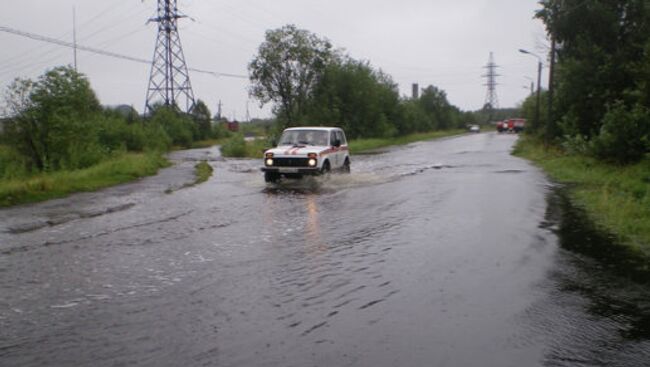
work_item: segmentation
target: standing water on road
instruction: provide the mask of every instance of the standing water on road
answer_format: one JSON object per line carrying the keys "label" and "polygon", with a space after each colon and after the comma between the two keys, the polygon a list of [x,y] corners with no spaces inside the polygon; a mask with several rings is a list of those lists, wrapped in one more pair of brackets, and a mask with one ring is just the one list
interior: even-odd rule
{"label": "standing water on road", "polygon": [[[598,235],[580,223],[540,170],[509,154],[515,135],[478,134],[393,148],[378,155],[353,156],[352,174],[266,185],[259,170],[261,161],[221,160],[217,149],[180,152],[174,157],[180,163],[157,176],[92,194],[81,194],[51,202],[0,210],[0,366],[17,366],[449,366],[641,366],[650,361],[650,289],[643,273],[621,273],[607,266],[619,256],[594,256],[609,250]],[[216,171],[206,184],[188,188],[195,160],[208,159]]]}

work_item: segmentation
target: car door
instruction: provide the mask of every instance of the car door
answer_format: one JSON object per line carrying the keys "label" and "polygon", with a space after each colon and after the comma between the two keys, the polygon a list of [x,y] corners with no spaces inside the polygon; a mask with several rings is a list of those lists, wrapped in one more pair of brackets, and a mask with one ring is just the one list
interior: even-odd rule
{"label": "car door", "polygon": [[343,131],[339,130],[336,131],[336,136],[337,140],[341,143],[341,145],[338,149],[337,154],[337,160],[338,166],[336,167],[340,167],[343,165],[345,158],[346,152],[347,151],[343,148],[347,146],[347,144]]}
{"label": "car door", "polygon": [[330,149],[331,153],[329,154],[330,160],[331,168],[334,169],[339,167],[339,154],[338,154],[340,149],[334,145],[337,140],[337,138],[336,131],[332,130],[331,132],[330,130]]}

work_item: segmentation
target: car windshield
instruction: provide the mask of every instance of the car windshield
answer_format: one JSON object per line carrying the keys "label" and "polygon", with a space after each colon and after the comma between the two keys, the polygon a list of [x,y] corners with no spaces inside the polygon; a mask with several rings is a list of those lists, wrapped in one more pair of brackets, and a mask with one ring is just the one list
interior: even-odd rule
{"label": "car windshield", "polygon": [[326,146],[328,142],[328,132],[323,130],[291,130],[283,132],[279,145],[311,145]]}

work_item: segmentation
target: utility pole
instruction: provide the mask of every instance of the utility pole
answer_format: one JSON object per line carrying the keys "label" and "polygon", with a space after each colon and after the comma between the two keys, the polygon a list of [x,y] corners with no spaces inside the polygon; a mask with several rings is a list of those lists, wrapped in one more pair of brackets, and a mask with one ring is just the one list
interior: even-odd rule
{"label": "utility pole", "polygon": [[195,101],[187,67],[180,40],[177,24],[179,19],[186,17],[178,13],[177,0],[158,0],[157,16],[148,21],[158,23],[158,34],[152,64],[146,99],[145,111],[151,113],[155,103],[161,102],[166,106],[172,106],[180,108],[187,113],[194,107]]}
{"label": "utility pole", "polygon": [[218,103],[217,116],[217,120],[221,120],[222,118],[222,102],[220,99]]}
{"label": "utility pole", "polygon": [[542,59],[537,55],[529,51],[523,49],[519,49],[519,53],[527,54],[537,58],[538,59],[537,86],[536,106],[535,111],[535,122],[533,126],[535,130],[540,127],[540,114],[541,92],[541,81],[542,63]]}
{"label": "utility pole", "polygon": [[482,77],[487,79],[485,86],[487,86],[487,89],[485,101],[483,108],[484,111],[488,112],[488,122],[491,121],[493,114],[494,110],[499,108],[498,97],[497,98],[496,88],[497,84],[496,79],[500,75],[495,71],[499,67],[494,61],[493,53],[491,51],[490,54],[488,64],[484,68],[488,70]]}
{"label": "utility pole", "polygon": [[76,72],[78,71],[77,64],[77,46],[76,25],[76,8],[77,7],[73,6],[73,48],[74,64],[74,68]]}
{"label": "utility pole", "polygon": [[[548,147],[552,139],[556,133],[556,123],[553,114],[554,83],[554,77],[556,53],[556,41],[555,36],[551,32],[551,42],[550,57],[548,91],[548,99],[547,124],[545,134],[545,146]],[[555,11],[553,16],[555,16],[556,11]]]}

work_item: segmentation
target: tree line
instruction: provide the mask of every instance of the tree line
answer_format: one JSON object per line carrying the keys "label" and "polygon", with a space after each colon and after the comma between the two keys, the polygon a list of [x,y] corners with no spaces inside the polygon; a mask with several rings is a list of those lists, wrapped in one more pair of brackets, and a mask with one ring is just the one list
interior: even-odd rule
{"label": "tree line", "polygon": [[36,80],[18,79],[13,82],[5,93],[6,113],[9,117],[4,121],[0,138],[0,178],[22,178],[36,173],[85,168],[125,152],[166,151],[173,146],[190,147],[193,141],[224,136],[226,132],[221,125],[213,125],[209,110],[203,101],[198,101],[190,114],[182,113],[173,106],[156,106],[150,116],[142,117],[132,108],[113,108],[101,106],[87,78],[70,67],[56,67],[42,75]]}
{"label": "tree line", "polygon": [[356,60],[337,49],[326,39],[291,24],[266,32],[265,40],[260,46],[257,54],[249,65],[252,95],[263,104],[273,103],[279,129],[300,125],[335,125],[343,128],[350,138],[390,137],[419,132],[462,127],[476,118],[470,113],[464,112],[449,103],[445,92],[432,85],[423,89],[419,99],[400,98],[398,87],[389,75],[373,67],[368,61]]}
{"label": "tree line", "polygon": [[[168,151],[172,146],[190,147],[194,141],[219,138],[229,135],[222,125],[213,123],[208,107],[200,100],[189,113],[183,113],[175,106],[158,105],[148,116],[141,116],[132,107],[122,108],[102,107],[86,76],[68,66],[61,66],[48,71],[35,80],[17,78],[5,92],[5,118],[0,135],[0,178],[19,178],[38,173],[85,168],[127,152]],[[278,29],[267,31],[265,39],[249,66],[251,84],[250,93],[262,103],[274,102],[275,133],[286,127],[301,125],[334,125],[344,128],[350,138],[391,137],[435,130],[459,128],[476,121],[476,116],[450,104],[444,91],[432,85],[423,88],[417,99],[400,97],[397,85],[389,75],[373,67],[368,61],[356,60],[334,48],[330,42],[306,30],[287,25]],[[238,135],[236,144],[224,144],[224,148],[243,148],[243,138]]]}
{"label": "tree line", "polygon": [[[535,127],[533,133],[543,136],[549,141],[558,143],[571,151],[591,155],[599,159],[620,164],[632,163],[641,160],[650,150],[650,3],[646,0],[613,0],[609,1],[587,0],[577,1],[545,0],[540,2],[541,7],[536,16],[544,22],[550,38],[555,41],[557,62],[554,66],[553,91],[552,97],[547,90],[543,99],[541,124]],[[523,109],[530,120],[536,101],[530,98],[523,103]]]}

